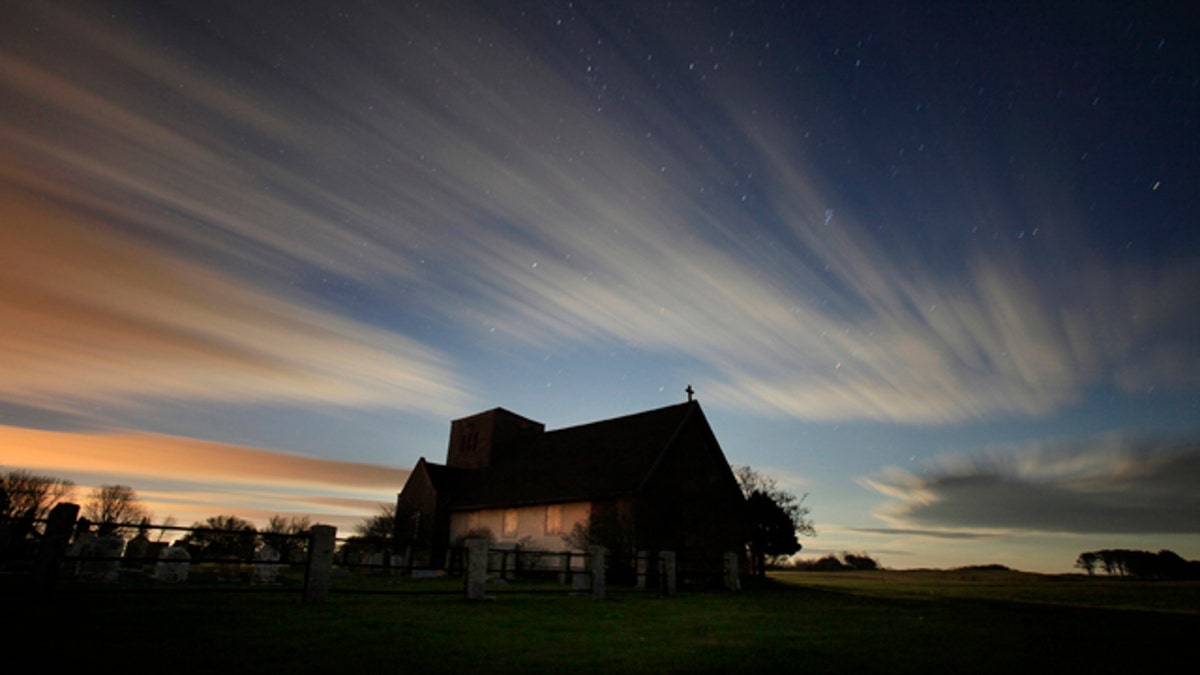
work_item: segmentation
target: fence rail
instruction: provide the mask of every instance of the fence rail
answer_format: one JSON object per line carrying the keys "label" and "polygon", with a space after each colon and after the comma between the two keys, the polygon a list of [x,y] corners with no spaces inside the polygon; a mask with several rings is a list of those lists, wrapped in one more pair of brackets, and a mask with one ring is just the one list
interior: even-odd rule
{"label": "fence rail", "polygon": [[[671,551],[638,553],[631,558],[612,558],[604,548],[592,545],[587,551],[549,551],[495,546],[485,539],[471,538],[450,550],[445,567],[431,568],[414,562],[428,558],[412,547],[399,548],[390,540],[377,540],[372,547],[354,549],[346,539],[338,552],[336,528],[319,524],[300,534],[260,533],[202,527],[152,526],[148,529],[190,533],[173,545],[149,541],[143,534],[127,542],[116,534],[99,537],[77,529],[79,506],[59,503],[42,524],[40,536],[0,550],[0,575],[10,578],[5,587],[23,587],[39,595],[67,589],[74,592],[205,591],[245,590],[300,593],[306,602],[323,602],[331,593],[460,594],[472,600],[503,593],[575,593],[602,600],[612,588],[675,594],[681,580],[702,580],[734,590],[739,588],[737,554],[727,553],[719,570],[698,567],[695,561]],[[241,544],[220,555],[180,544],[202,532],[214,542],[225,536]],[[389,584],[370,583],[376,576],[387,576]],[[31,583],[13,583],[17,577],[30,579]],[[286,556],[268,542],[287,550]]]}

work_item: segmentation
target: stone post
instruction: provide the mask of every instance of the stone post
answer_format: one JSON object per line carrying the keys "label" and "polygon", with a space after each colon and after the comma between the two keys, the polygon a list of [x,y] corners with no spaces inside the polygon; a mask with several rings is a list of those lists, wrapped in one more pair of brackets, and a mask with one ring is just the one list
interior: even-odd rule
{"label": "stone post", "polygon": [[79,505],[68,503],[59,503],[50,512],[45,529],[45,533],[38,549],[34,572],[34,590],[40,594],[48,594],[56,581],[61,564],[67,553],[70,538],[80,509]]}
{"label": "stone post", "polygon": [[310,603],[322,603],[327,599],[332,581],[332,570],[336,540],[336,528],[328,525],[314,525],[310,531],[309,556],[306,572],[304,595],[304,601]]}
{"label": "stone post", "polygon": [[739,565],[739,558],[737,552],[727,552],[724,557],[725,561],[725,585],[728,590],[736,592],[740,590]]}
{"label": "stone post", "polygon": [[467,566],[465,578],[465,591],[467,600],[483,600],[486,596],[486,581],[488,570],[489,548],[487,539],[480,537],[473,537],[466,540],[467,554]]}
{"label": "stone post", "polygon": [[676,553],[673,551],[664,551],[660,554],[663,570],[662,574],[663,578],[663,591],[667,596],[675,595],[676,591]]}
{"label": "stone post", "polygon": [[605,580],[605,557],[606,551],[604,547],[596,545],[588,546],[589,556],[589,569],[591,576],[592,600],[603,600],[605,596],[606,585]]}

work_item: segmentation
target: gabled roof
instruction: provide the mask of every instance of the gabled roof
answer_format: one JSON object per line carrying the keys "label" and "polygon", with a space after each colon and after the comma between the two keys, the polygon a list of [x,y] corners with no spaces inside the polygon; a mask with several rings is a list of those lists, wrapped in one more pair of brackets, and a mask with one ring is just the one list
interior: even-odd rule
{"label": "gabled roof", "polygon": [[634,496],[682,428],[694,418],[706,424],[696,402],[689,402],[622,417],[542,433],[518,439],[512,448],[485,469],[462,469],[427,463],[431,478],[440,493],[450,492],[449,506],[454,510],[576,501],[590,501]]}
{"label": "gabled roof", "polygon": [[423,463],[430,482],[433,488],[440,493],[447,494],[451,494],[455,489],[464,470],[452,468],[444,465],[433,463],[421,458],[420,462]]}

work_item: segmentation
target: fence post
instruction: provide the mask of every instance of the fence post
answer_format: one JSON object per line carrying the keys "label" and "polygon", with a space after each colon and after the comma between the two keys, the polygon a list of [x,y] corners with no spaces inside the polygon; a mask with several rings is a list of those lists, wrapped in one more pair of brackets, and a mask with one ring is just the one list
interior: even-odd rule
{"label": "fence post", "polygon": [[336,538],[336,528],[328,525],[314,525],[310,531],[309,557],[306,572],[304,595],[304,601],[310,603],[322,603],[327,599],[332,581],[332,569]]}
{"label": "fence post", "polygon": [[489,557],[489,544],[487,538],[473,537],[466,540],[467,554],[467,566],[465,580],[465,592],[467,600],[481,600],[485,599]]}
{"label": "fence post", "polygon": [[593,600],[603,600],[605,597],[605,555],[606,551],[604,547],[596,545],[588,546],[589,556],[589,566],[591,575],[592,597]]}
{"label": "fence post", "polygon": [[70,538],[80,509],[79,505],[68,503],[59,503],[50,511],[41,544],[38,549],[34,573],[34,590],[40,594],[48,594],[56,581],[61,564],[67,553]]}
{"label": "fence post", "polygon": [[669,596],[676,594],[676,553],[673,551],[664,551],[660,554],[663,570],[663,589],[665,594]]}
{"label": "fence post", "polygon": [[737,552],[727,552],[724,557],[725,559],[725,584],[727,589],[735,592],[740,591],[739,566],[739,558]]}
{"label": "fence post", "polygon": [[560,556],[560,568],[559,583],[572,583],[572,572],[571,563],[572,551],[564,551]]}

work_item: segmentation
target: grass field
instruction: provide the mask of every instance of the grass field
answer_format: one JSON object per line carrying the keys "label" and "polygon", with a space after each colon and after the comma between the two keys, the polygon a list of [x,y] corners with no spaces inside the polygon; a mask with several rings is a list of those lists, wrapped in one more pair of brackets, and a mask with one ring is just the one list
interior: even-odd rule
{"label": "grass field", "polygon": [[1199,584],[1139,583],[1078,577],[1046,577],[1003,572],[887,572],[881,573],[779,573],[764,582],[749,582],[742,593],[684,593],[671,598],[650,594],[618,593],[599,603],[580,596],[498,593],[493,600],[471,604],[456,596],[335,595],[324,605],[304,605],[292,594],[219,593],[102,595],[62,593],[38,605],[7,597],[5,612],[13,645],[33,645],[55,635],[62,648],[48,648],[45,662],[95,673],[163,668],[167,672],[402,672],[747,672],[832,673],[836,672],[1009,673],[1019,670],[1102,673],[1140,671],[1148,665],[1193,656],[1200,627]]}

